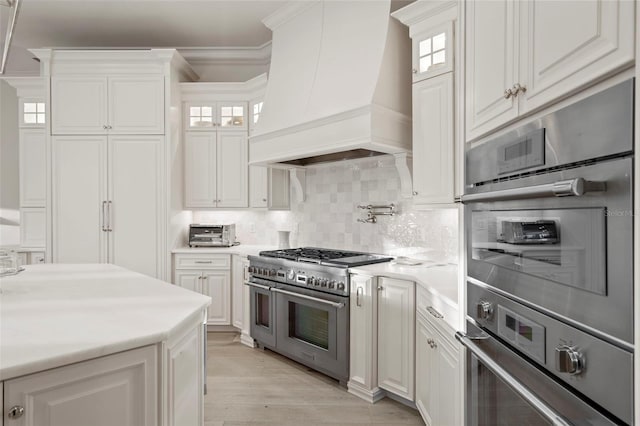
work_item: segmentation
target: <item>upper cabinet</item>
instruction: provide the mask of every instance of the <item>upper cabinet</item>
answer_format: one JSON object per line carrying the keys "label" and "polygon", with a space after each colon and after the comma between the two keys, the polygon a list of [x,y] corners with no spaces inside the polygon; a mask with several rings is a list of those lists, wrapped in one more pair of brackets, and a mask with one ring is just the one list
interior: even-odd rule
{"label": "upper cabinet", "polygon": [[611,73],[631,64],[634,59],[634,2],[622,0],[600,1],[596,0],[572,1],[559,1],[531,0],[524,2],[508,0],[477,2],[466,2],[466,140],[473,140],[517,118],[570,94]]}
{"label": "upper cabinet", "polygon": [[414,83],[418,81],[444,73],[453,71],[453,23],[450,21],[426,29],[413,36],[413,43],[412,70]]}
{"label": "upper cabinet", "polygon": [[112,77],[63,75],[51,77],[52,135],[87,134],[164,134],[164,76],[157,75],[111,76]]}

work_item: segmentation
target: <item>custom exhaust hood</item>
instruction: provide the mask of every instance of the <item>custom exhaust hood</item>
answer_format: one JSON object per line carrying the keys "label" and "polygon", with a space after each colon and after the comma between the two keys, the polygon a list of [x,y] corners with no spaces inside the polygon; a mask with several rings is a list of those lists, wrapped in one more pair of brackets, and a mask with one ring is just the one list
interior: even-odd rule
{"label": "custom exhaust hood", "polygon": [[411,151],[411,64],[411,46],[406,27],[391,18],[392,5],[390,1],[379,0],[375,1],[320,1],[290,2],[262,22],[273,31],[272,56],[269,77],[261,116],[250,142],[250,164],[282,164],[294,166],[303,166],[315,163],[387,154],[405,155]]}

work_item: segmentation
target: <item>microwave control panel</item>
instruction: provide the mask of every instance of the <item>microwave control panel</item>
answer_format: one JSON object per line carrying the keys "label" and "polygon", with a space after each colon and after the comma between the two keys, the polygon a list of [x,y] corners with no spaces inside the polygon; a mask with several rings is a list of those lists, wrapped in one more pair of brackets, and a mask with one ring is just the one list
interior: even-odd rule
{"label": "microwave control panel", "polygon": [[502,306],[498,305],[498,335],[510,342],[514,346],[521,351],[544,364],[546,363],[545,354],[545,327],[538,324],[521,315],[517,314]]}
{"label": "microwave control panel", "polygon": [[545,146],[545,129],[541,128],[528,133],[516,140],[500,146],[497,153],[498,167],[498,174],[501,175],[508,173],[543,165],[545,164],[544,148]]}

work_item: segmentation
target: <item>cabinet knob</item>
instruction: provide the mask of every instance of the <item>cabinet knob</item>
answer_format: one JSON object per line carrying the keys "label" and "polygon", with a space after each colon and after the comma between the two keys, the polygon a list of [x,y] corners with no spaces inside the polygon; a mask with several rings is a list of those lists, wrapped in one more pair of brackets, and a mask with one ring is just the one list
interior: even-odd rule
{"label": "cabinet knob", "polygon": [[518,83],[517,83],[513,86],[512,90],[513,96],[517,96],[520,92],[525,93],[527,89],[526,90],[526,86],[523,86]]}
{"label": "cabinet knob", "polygon": [[107,130],[106,129],[109,127],[107,125],[103,125],[103,129]]}
{"label": "cabinet knob", "polygon": [[418,72],[419,71],[415,68],[413,68],[412,71],[413,74],[417,74]]}
{"label": "cabinet knob", "polygon": [[516,94],[511,90],[513,89],[506,89],[503,96],[504,96],[505,99],[509,99]]}
{"label": "cabinet knob", "polygon": [[412,195],[417,196],[418,194],[418,192],[417,191],[413,191],[412,194]]}
{"label": "cabinet knob", "polygon": [[24,407],[16,405],[16,406],[11,407],[8,412],[8,418],[13,419],[17,419],[23,416],[25,411]]}
{"label": "cabinet knob", "polygon": [[382,291],[383,289],[383,287],[382,286],[378,286],[377,289],[378,291]]}
{"label": "cabinet knob", "polygon": [[262,199],[263,202],[267,202],[267,199],[265,198]]}

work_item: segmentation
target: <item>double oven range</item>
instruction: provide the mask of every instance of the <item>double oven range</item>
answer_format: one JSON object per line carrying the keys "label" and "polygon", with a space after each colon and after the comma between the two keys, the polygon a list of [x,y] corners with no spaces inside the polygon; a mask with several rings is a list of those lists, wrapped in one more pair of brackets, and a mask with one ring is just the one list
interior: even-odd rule
{"label": "double oven range", "polygon": [[467,332],[455,335],[467,349],[467,425],[529,424],[583,424],[596,425],[629,424],[633,423],[633,122],[634,80],[628,80],[540,118],[502,136],[473,147],[466,152],[467,189],[464,196],[467,245]]}
{"label": "double oven range", "polygon": [[301,248],[267,251],[261,251],[259,256],[249,256],[249,280],[244,283],[250,287],[250,333],[259,346],[271,349],[338,380],[342,385],[346,385],[349,375],[349,268],[364,265],[390,261],[390,257],[350,251],[340,251],[306,247]]}

